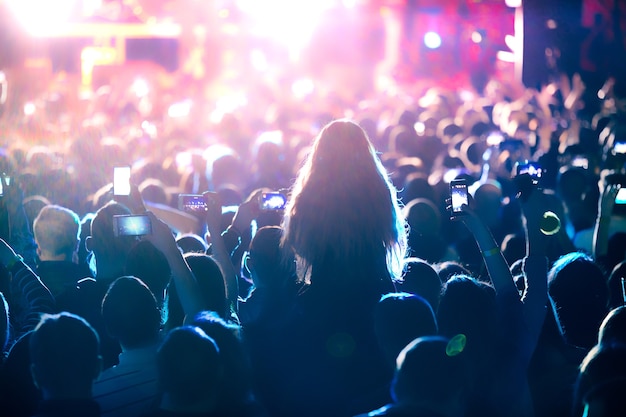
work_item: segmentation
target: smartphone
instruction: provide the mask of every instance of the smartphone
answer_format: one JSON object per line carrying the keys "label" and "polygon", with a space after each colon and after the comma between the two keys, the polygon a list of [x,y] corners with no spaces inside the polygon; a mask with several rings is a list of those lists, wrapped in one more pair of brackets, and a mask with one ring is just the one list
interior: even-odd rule
{"label": "smartphone", "polygon": [[152,232],[152,225],[149,216],[145,215],[117,215],[113,217],[114,236],[139,236],[150,235]]}
{"label": "smartphone", "polygon": [[466,181],[457,179],[450,182],[450,191],[452,206],[452,216],[463,214],[462,207],[464,204],[469,205],[468,191],[468,187]]}
{"label": "smartphone", "polygon": [[0,196],[1,198],[4,194],[4,185],[10,185],[11,177],[4,175],[0,177]]}
{"label": "smartphone", "polygon": [[266,211],[277,210],[281,210],[285,208],[287,201],[286,197],[284,194],[277,192],[269,192],[267,193],[262,193],[259,199],[259,205],[260,209]]}
{"label": "smartphone", "polygon": [[616,196],[615,200],[615,204],[626,204],[626,188],[620,188]]}
{"label": "smartphone", "polygon": [[113,186],[113,195],[129,195],[131,190],[130,181],[131,168],[128,166],[124,167],[114,167]]}
{"label": "smartphone", "polygon": [[203,195],[195,194],[179,194],[178,201],[178,206],[179,210],[189,212],[204,212],[208,210],[207,203]]}

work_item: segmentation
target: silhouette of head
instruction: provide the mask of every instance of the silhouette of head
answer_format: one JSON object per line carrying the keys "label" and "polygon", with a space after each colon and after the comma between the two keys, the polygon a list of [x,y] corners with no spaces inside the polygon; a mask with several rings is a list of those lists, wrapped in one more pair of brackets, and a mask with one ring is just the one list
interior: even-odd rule
{"label": "silhouette of head", "polygon": [[166,337],[157,353],[157,366],[159,386],[162,393],[170,401],[171,405],[182,408],[194,406],[218,395],[222,371],[219,350],[214,340],[209,337],[199,327],[185,326],[171,330]]}
{"label": "silhouette of head", "polygon": [[250,243],[249,250],[249,255],[246,261],[246,264],[250,271],[253,282],[256,288],[267,287],[280,287],[285,285],[288,279],[295,276],[295,267],[293,254],[288,249],[282,250],[280,244],[283,234],[283,228],[276,226],[265,226],[258,230]]}
{"label": "silhouette of head", "polygon": [[405,272],[402,281],[398,286],[405,292],[418,295],[426,299],[433,309],[437,310],[442,287],[442,283],[436,271],[429,263],[417,258],[407,258],[405,261]]}
{"label": "silhouette of head", "polygon": [[[467,380],[466,373],[466,358],[463,352],[455,348],[449,339],[438,336],[426,336],[414,340],[407,345],[398,356],[396,374],[392,384],[392,396],[395,402],[401,405],[428,410],[438,415],[462,415]],[[442,410],[449,407],[455,411],[443,413]]]}
{"label": "silhouette of head", "polygon": [[548,277],[548,289],[555,311],[555,317],[567,342],[573,345],[589,349],[596,344],[598,331],[601,323],[607,313],[608,291],[606,281],[601,270],[589,256],[579,252],[574,252],[560,257],[553,265]]}
{"label": "silhouette of head", "polygon": [[81,317],[65,312],[56,315],[44,315],[31,336],[29,344],[33,379],[42,392],[45,398],[84,398],[90,396],[92,384],[100,372],[101,364],[99,338],[96,331]]}
{"label": "silhouette of head", "polygon": [[438,330],[434,312],[428,302],[420,296],[406,293],[391,293],[383,296],[375,308],[374,319],[375,332],[379,343],[389,364],[395,366],[396,359],[401,350],[411,341],[422,336],[436,335]]}
{"label": "silhouette of head", "polygon": [[598,344],[603,345],[610,344],[616,342],[626,344],[626,306],[620,306],[610,311],[602,323],[598,335]]}
{"label": "silhouette of head", "polygon": [[161,317],[155,297],[148,287],[138,277],[126,276],[117,279],[111,284],[102,302],[102,316],[108,332],[113,338],[117,339],[124,348],[129,349],[144,347],[157,342],[160,327]]}

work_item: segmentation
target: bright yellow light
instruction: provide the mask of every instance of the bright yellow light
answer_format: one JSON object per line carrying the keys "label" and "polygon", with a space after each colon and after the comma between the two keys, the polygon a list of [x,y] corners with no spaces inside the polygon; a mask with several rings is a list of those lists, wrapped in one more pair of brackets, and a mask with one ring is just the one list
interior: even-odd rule
{"label": "bright yellow light", "polygon": [[65,25],[76,8],[78,0],[5,0],[5,3],[13,13],[16,19],[24,28],[29,33],[36,36],[39,33],[45,33],[61,27]]}

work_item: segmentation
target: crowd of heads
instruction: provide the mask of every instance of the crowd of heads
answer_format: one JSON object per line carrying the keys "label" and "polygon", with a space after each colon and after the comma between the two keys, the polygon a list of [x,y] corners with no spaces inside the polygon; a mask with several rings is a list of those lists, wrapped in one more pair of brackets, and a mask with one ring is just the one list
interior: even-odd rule
{"label": "crowd of heads", "polygon": [[[212,415],[407,415],[471,416],[476,415],[582,415],[594,411],[608,417],[626,382],[624,330],[626,223],[621,203],[607,204],[607,186],[618,183],[626,159],[618,148],[626,114],[618,83],[611,97],[600,103],[584,103],[579,86],[562,81],[538,91],[492,82],[470,100],[444,88],[408,88],[351,101],[330,95],[311,97],[311,103],[287,100],[279,89],[211,123],[199,103],[185,119],[168,116],[167,108],[181,98],[163,88],[140,100],[103,87],[78,107],[50,110],[52,90],[35,99],[36,114],[4,113],[0,168],[14,183],[1,208],[9,216],[1,237],[0,259],[10,261],[0,273],[0,342],[5,358],[0,379],[0,405],[16,415],[52,415],[51,404],[77,408],[87,415],[127,416]],[[560,224],[546,243],[543,287],[536,283],[537,260],[530,256],[530,231],[522,208],[532,192],[545,195],[545,210],[556,213]],[[156,241],[114,234],[114,217],[137,212],[137,201],[169,223],[179,259]],[[497,248],[485,251],[475,230],[450,215],[447,201],[451,179],[466,179],[471,195],[472,218],[487,229]],[[201,194],[213,191],[221,207],[220,233],[211,233],[206,212],[185,213],[177,204],[179,194]],[[110,193],[113,167],[130,166],[137,195],[119,197]],[[539,292],[545,294],[540,323],[531,337],[518,308]],[[503,292],[488,258],[501,252],[511,274],[515,294]],[[515,165],[531,159],[543,169],[538,183],[529,188],[516,178]],[[285,193],[287,204],[279,210],[260,211],[255,198],[262,190]],[[140,397],[127,376],[133,372],[146,393]],[[37,311],[35,298],[50,300],[50,311]],[[45,313],[37,325],[28,325],[29,314]],[[194,296],[205,306],[189,314]],[[16,225],[15,201],[26,223]],[[117,387],[136,402],[112,394]],[[23,244],[32,231],[33,246]]]}

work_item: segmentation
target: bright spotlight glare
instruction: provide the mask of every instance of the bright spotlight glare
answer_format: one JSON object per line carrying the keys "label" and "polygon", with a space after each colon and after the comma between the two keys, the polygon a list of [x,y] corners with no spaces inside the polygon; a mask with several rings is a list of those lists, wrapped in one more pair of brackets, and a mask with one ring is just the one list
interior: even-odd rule
{"label": "bright spotlight glare", "polygon": [[241,11],[249,16],[253,22],[251,31],[257,36],[270,38],[282,42],[288,49],[292,58],[297,57],[299,52],[309,40],[323,12],[330,8],[336,2],[332,0],[319,0],[308,2],[298,2],[291,0],[267,0],[262,2],[257,0],[237,0],[237,5]]}
{"label": "bright spotlight glare", "polygon": [[35,36],[52,32],[65,25],[76,8],[77,0],[5,0],[5,3],[13,13],[15,18],[28,33]]}
{"label": "bright spotlight glare", "polygon": [[31,102],[29,102],[25,104],[23,109],[24,113],[26,116],[30,116],[34,114],[36,109],[36,106]]}
{"label": "bright spotlight glare", "polygon": [[269,67],[267,59],[264,53],[258,49],[254,49],[250,54],[250,58],[252,65],[257,71],[262,72],[266,71]]}
{"label": "bright spotlight glare", "polygon": [[480,32],[476,31],[474,31],[471,35],[471,39],[474,43],[478,44],[482,42],[483,38]]}
{"label": "bright spotlight glare", "polygon": [[171,105],[168,110],[168,116],[171,118],[180,118],[187,117],[190,113],[192,102],[188,99],[181,102],[178,102]]}
{"label": "bright spotlight glare", "polygon": [[313,81],[309,78],[303,78],[293,82],[292,87],[292,92],[296,98],[303,98],[313,93],[315,87]]}
{"label": "bright spotlight glare", "polygon": [[427,48],[432,49],[436,49],[440,47],[442,43],[442,41],[440,35],[435,32],[429,31],[431,32],[427,32],[424,36],[424,43]]}
{"label": "bright spotlight glare", "polygon": [[148,82],[144,79],[139,79],[135,80],[131,88],[134,93],[137,97],[145,97],[149,92],[149,87]]}

